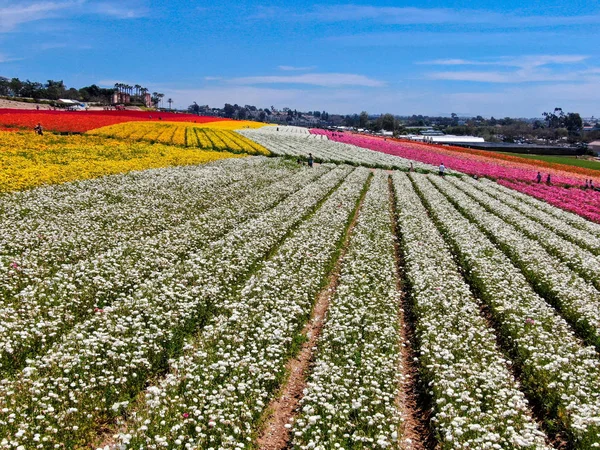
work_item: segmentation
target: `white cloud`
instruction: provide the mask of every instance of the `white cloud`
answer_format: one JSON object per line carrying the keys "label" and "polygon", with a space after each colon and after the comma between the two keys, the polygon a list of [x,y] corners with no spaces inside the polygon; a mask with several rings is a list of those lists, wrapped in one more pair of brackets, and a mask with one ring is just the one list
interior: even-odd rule
{"label": "white cloud", "polygon": [[25,58],[13,58],[6,55],[2,53],[0,53],[0,64],[5,63],[20,61],[24,59]]}
{"label": "white cloud", "polygon": [[234,78],[227,80],[233,84],[247,85],[266,84],[302,84],[325,87],[355,86],[372,87],[380,87],[385,86],[385,82],[356,74],[330,73],[313,73],[307,74],[291,76],[258,76]]}
{"label": "white cloud", "polygon": [[40,20],[55,17],[58,12],[67,10],[81,5],[84,1],[54,1],[50,2],[46,1],[38,2],[8,2],[4,1],[0,3],[0,32],[6,32],[14,30],[17,26],[21,24]]}
{"label": "white cloud", "polygon": [[600,14],[565,16],[541,16],[522,14],[515,12],[500,13],[479,9],[422,8],[414,7],[388,7],[349,5],[336,5],[332,6],[318,6],[311,11],[299,13],[288,12],[284,15],[271,12],[268,17],[276,16],[297,19],[318,20],[328,22],[357,21],[358,22],[368,20],[381,23],[405,25],[420,24],[477,24],[503,28],[510,27],[529,28],[581,25],[597,25],[600,21]]}
{"label": "white cloud", "polygon": [[484,66],[489,65],[511,67],[530,68],[534,68],[552,64],[568,64],[579,63],[589,59],[589,56],[583,55],[523,55],[515,57],[500,57],[491,59],[481,60],[449,59],[441,59],[429,61],[417,62],[417,64],[454,66],[467,65],[480,65]]}
{"label": "white cloud", "polygon": [[119,2],[120,3],[112,2],[93,2],[95,3],[90,3],[87,9],[87,13],[107,16],[118,19],[133,19],[147,16],[149,14],[149,10],[143,5],[134,3],[135,4]]}
{"label": "white cloud", "polygon": [[316,66],[310,66],[300,67],[285,65],[282,65],[278,66],[278,69],[284,71],[308,71],[316,69]]}
{"label": "white cloud", "polygon": [[137,0],[129,0],[118,2],[97,2],[88,0],[48,1],[12,1],[0,0],[0,33],[14,31],[20,25],[32,22],[60,17],[70,17],[82,15],[97,15],[123,19],[130,19],[144,16],[148,14],[147,8]]}
{"label": "white cloud", "polygon": [[227,103],[249,104],[259,107],[268,107],[272,105],[278,108],[287,107],[300,110],[325,110],[331,113],[348,114],[365,110],[372,113],[418,114],[437,115],[458,112],[465,115],[477,115],[503,117],[539,117],[542,112],[560,105],[564,110],[578,112],[585,116],[598,115],[598,104],[600,104],[600,92],[597,88],[597,83],[552,83],[524,87],[503,85],[501,89],[482,92],[465,91],[457,93],[442,90],[418,89],[412,88],[404,90],[385,88],[374,90],[346,87],[328,89],[325,96],[322,89],[280,88],[255,86],[223,85],[198,89],[188,89],[176,88],[167,84],[154,86],[152,90],[156,90],[166,94],[166,98],[171,97],[180,108],[194,103],[221,106]]}
{"label": "white cloud", "polygon": [[426,73],[424,77],[434,80],[447,80],[492,83],[524,83],[557,81],[555,82],[592,81],[596,69],[574,70],[573,65],[583,63],[590,58],[585,55],[524,55],[515,57],[502,57],[480,60],[446,59],[421,62],[416,64],[423,64],[445,66],[491,66],[502,67],[504,70],[488,71],[472,71],[468,70],[456,71],[443,71]]}

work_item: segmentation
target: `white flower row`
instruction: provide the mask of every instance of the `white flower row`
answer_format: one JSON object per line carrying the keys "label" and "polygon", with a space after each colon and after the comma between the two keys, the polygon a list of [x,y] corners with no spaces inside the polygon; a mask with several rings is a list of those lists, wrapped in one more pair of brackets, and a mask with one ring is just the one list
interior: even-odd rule
{"label": "white flower row", "polygon": [[585,219],[578,215],[553,206],[543,201],[487,180],[481,180],[481,190],[516,208],[524,215],[545,225],[565,238],[600,255],[600,225]]}
{"label": "white flower row", "polygon": [[123,297],[100,313],[77,325],[45,354],[30,360],[17,379],[0,382],[0,436],[6,437],[0,446],[6,448],[44,448],[61,443],[68,448],[83,447],[99,422],[118,416],[129,400],[142,390],[147,380],[166,368],[169,357],[179,354],[186,336],[202,326],[219,310],[220,302],[235,295],[246,278],[271,250],[282,240],[292,227],[313,210],[324,197],[344,179],[351,169],[340,167],[332,170],[265,213],[259,215],[196,253],[189,254],[182,264],[167,268],[148,280],[141,280],[132,293]]}
{"label": "white flower row", "polygon": [[413,176],[413,180],[428,204],[431,213],[437,221],[438,225],[456,250],[464,270],[472,284],[488,307],[503,339],[518,365],[525,388],[546,413],[549,421],[555,421],[573,437],[574,448],[587,449],[600,446],[600,361],[593,347],[582,347],[579,340],[565,321],[540,297],[535,293],[523,275],[497,247],[472,223],[454,208],[443,194],[453,197],[456,191],[447,181],[429,177],[442,193],[438,192],[424,176]]}
{"label": "white flower row", "polygon": [[594,254],[564,238],[540,223],[525,216],[518,210],[502,202],[479,189],[479,185],[473,185],[455,177],[447,178],[459,189],[473,198],[489,211],[495,214],[518,229],[528,237],[536,240],[551,254],[562,260],[565,264],[585,279],[593,284],[596,288],[600,288],[600,259]]}
{"label": "white flower row", "polygon": [[[224,160],[200,166],[158,169],[104,177],[97,179],[68,183],[26,191],[0,195],[0,210],[4,212],[0,217],[0,263],[4,269],[14,262],[23,269],[21,275],[33,278],[46,275],[41,269],[53,270],[52,262],[71,263],[102,249],[110,248],[116,240],[134,239],[167,228],[173,221],[181,221],[195,209],[203,209],[215,202],[223,187],[249,179],[263,179],[265,171],[256,169],[265,165],[276,170],[278,164],[275,160],[256,157]],[[7,279],[3,269],[0,274],[0,288],[4,289]]]}
{"label": "white flower row", "polygon": [[319,341],[315,364],[301,403],[301,413],[294,427],[294,448],[322,450],[329,449],[385,448],[398,447],[400,439],[401,412],[395,400],[398,393],[401,374],[399,342],[399,294],[395,270],[394,241],[387,174],[377,171],[360,210],[357,223],[351,236],[347,253],[344,258],[338,288],[331,302]]}
{"label": "white flower row", "polygon": [[[0,373],[11,373],[22,367],[26,358],[37,352],[41,352],[75,324],[133,292],[137,284],[148,281],[166,268],[180,263],[182,258],[221,236],[234,227],[272,206],[330,169],[302,170],[291,170],[282,165],[277,169],[268,167],[259,178],[253,172],[260,172],[255,168],[237,171],[248,180],[233,184],[227,189],[223,186],[212,186],[222,191],[219,200],[220,206],[199,208],[190,207],[190,212],[182,221],[180,216],[172,217],[173,223],[156,233],[140,236],[136,239],[127,233],[128,241],[120,242],[123,237],[121,233],[114,234],[115,247],[72,264],[60,264],[51,276],[29,281],[26,287],[16,296],[12,303],[0,308]],[[130,218],[131,223],[137,223],[140,217],[132,214]],[[138,201],[143,202],[143,190],[137,192]],[[182,194],[182,199],[191,202]],[[276,181],[286,175],[284,180]]]}
{"label": "white flower row", "polygon": [[258,421],[275,389],[284,378],[286,361],[297,348],[299,335],[341,243],[348,220],[356,206],[369,173],[366,169],[357,169],[306,222],[302,223],[242,289],[241,294],[223,298],[223,313],[215,318],[192,342],[183,356],[172,363],[169,375],[159,384],[148,389],[145,400],[127,431],[121,434],[121,442],[131,448],[162,448],[159,443],[166,442],[165,448],[245,448],[249,446]]}
{"label": "white flower row", "polygon": [[437,168],[431,165],[376,151],[348,144],[327,140],[308,139],[302,136],[296,136],[289,134],[265,133],[258,129],[244,129],[236,131],[262,145],[274,154],[306,158],[310,152],[316,160],[327,162],[344,163],[376,167],[402,169],[408,171],[412,164],[415,169],[426,171],[437,171]]}
{"label": "white flower row", "polygon": [[560,310],[561,314],[591,343],[600,349],[600,292],[592,285],[583,279],[570,269],[559,259],[551,255],[536,241],[527,237],[513,226],[486,210],[463,193],[449,185],[445,185],[446,189],[454,203],[474,222],[480,226],[483,230],[511,259],[516,266],[520,268],[531,284],[549,301]]}
{"label": "white flower row", "polygon": [[[264,170],[257,170],[263,163],[271,166],[275,175],[283,177],[292,170],[283,165],[277,169],[269,158],[246,158],[202,166],[148,171],[108,177],[77,183],[72,183],[1,196],[0,201],[8,213],[0,219],[0,315],[1,319],[15,317],[14,308],[22,316],[37,316],[29,312],[28,301],[33,296],[46,296],[46,302],[53,303],[61,295],[54,293],[59,289],[71,290],[74,303],[78,301],[82,275],[81,264],[92,266],[111,262],[115,254],[135,247],[132,243],[184,226],[199,214],[219,201],[231,187],[242,190],[270,181]],[[95,282],[104,293],[99,293],[101,303],[103,295],[110,296],[113,280],[104,280],[99,276]]]}
{"label": "white flower row", "polygon": [[[311,134],[308,128],[303,127],[280,125],[269,125],[264,127],[260,128],[261,133],[271,133],[288,134],[305,137],[316,136]],[[326,138],[326,136],[322,136]]]}
{"label": "white flower row", "polygon": [[540,432],[528,409],[528,403],[508,368],[508,362],[497,349],[495,337],[480,314],[479,306],[453,260],[451,251],[431,220],[406,175],[396,172],[393,176],[399,218],[398,223],[406,270],[416,323],[415,330],[419,346],[421,374],[433,399],[432,419],[442,449],[487,448],[510,448],[545,449],[544,435]]}

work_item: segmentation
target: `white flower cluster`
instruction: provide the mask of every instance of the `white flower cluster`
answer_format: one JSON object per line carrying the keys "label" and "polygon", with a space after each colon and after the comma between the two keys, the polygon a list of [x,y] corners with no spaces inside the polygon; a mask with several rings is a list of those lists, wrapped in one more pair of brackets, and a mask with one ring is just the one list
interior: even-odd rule
{"label": "white flower cluster", "polygon": [[480,314],[479,306],[453,260],[452,253],[430,218],[406,175],[396,172],[393,176],[399,218],[398,224],[404,256],[406,276],[409,283],[413,310],[416,319],[415,330],[419,346],[421,375],[428,386],[433,400],[433,421],[442,449],[495,448],[546,449],[544,436],[539,430],[528,409],[528,403],[507,366],[508,362],[497,347],[494,334]]}
{"label": "white flower cluster", "polygon": [[600,224],[589,221],[578,215],[553,206],[535,198],[490,181],[482,179],[480,188],[487,193],[516,208],[524,215],[532,219],[540,222],[566,239],[588,249],[596,254],[600,254]]}
{"label": "white flower cluster", "polygon": [[262,132],[263,128],[257,129],[242,129],[237,132],[265,147],[275,155],[307,158],[310,152],[316,160],[327,162],[342,163],[372,167],[379,167],[389,169],[399,169],[409,171],[412,162],[413,168],[428,172],[437,171],[437,168],[431,165],[376,151],[348,144],[327,140],[310,139],[310,135],[272,132]]}
{"label": "white flower cluster", "polygon": [[399,342],[399,294],[395,270],[394,241],[387,174],[377,171],[359,212],[358,221],[351,235],[347,253],[344,258],[338,288],[331,302],[319,342],[314,368],[301,401],[301,413],[294,427],[294,448],[322,450],[328,449],[385,448],[398,448],[401,414],[395,402],[401,377]]}
{"label": "white flower cluster", "polygon": [[474,222],[480,226],[511,259],[521,270],[538,291],[558,308],[563,316],[590,342],[600,349],[600,292],[592,285],[583,279],[570,269],[559,259],[547,252],[538,241],[528,238],[516,228],[497,216],[489,212],[465,194],[449,185],[444,185],[448,190],[452,189],[451,196],[454,203]]}
{"label": "white flower cluster", "polygon": [[[5,379],[0,384],[0,436],[6,436],[8,448],[47,448],[54,444],[62,444],[67,448],[83,447],[97,423],[118,416],[130,399],[143,389],[147,380],[165,370],[169,358],[180,353],[185,338],[218,312],[222,300],[233,296],[258,264],[269,254],[294,226],[310,213],[352,170],[347,167],[340,167],[329,171],[317,180],[284,199],[272,208],[240,224],[224,237],[184,256],[181,263],[168,267],[136,283],[131,293],[123,295],[103,311],[77,324],[45,353],[27,361],[27,366],[17,377]],[[257,191],[254,196],[263,196],[263,192]]]}
{"label": "white flower cluster", "polygon": [[216,317],[189,345],[183,356],[172,363],[169,375],[158,385],[148,389],[145,401],[126,435],[132,448],[159,449],[158,440],[192,448],[246,448],[269,399],[285,375],[285,363],[298,346],[299,334],[308,318],[317,294],[325,279],[341,242],[350,217],[356,207],[370,172],[358,167],[309,219],[302,223],[246,284],[239,295],[221,298],[222,314]]}
{"label": "white flower cluster", "polygon": [[[134,186],[127,182],[131,177],[122,177],[121,189],[113,189],[113,196],[122,194],[122,200],[114,204],[106,204],[104,195],[92,203],[97,207],[77,208],[69,205],[67,218],[62,214],[38,217],[9,235],[22,246],[36,230],[57,230],[51,239],[45,238],[33,251],[16,254],[14,250],[1,256],[4,261],[13,261],[2,275],[5,279],[2,285],[8,292],[18,292],[4,301],[0,310],[0,373],[12,373],[23,366],[27,357],[46,348],[74,325],[131,293],[136,285],[177,262],[185,255],[218,238],[237,224],[257,213],[265,210],[328,170],[302,171],[295,175],[299,168],[269,159],[261,170],[251,163],[221,165],[219,172],[210,168],[198,169],[196,178],[188,169],[171,175],[159,170],[153,179],[145,177]],[[99,210],[106,214],[111,228],[88,226],[97,217]],[[12,210],[17,211],[40,203],[40,199],[23,203],[14,201]],[[61,249],[69,244],[80,249],[68,255],[62,254]],[[189,189],[176,185],[189,179]],[[151,187],[155,191],[150,199],[146,194]],[[94,183],[106,189],[101,180]],[[60,234],[61,222],[67,222]],[[254,194],[262,189],[261,197]],[[2,221],[0,226],[10,228]]]}
{"label": "white flower cluster", "polygon": [[[557,421],[574,438],[575,444],[574,448],[587,449],[600,442],[600,362],[593,347],[583,347],[566,322],[541,298],[533,290],[523,275],[510,261],[480,230],[453,207],[444,195],[437,191],[425,177],[414,175],[413,180],[428,204],[430,211],[446,236],[456,250],[468,278],[490,310],[505,343],[510,347],[511,353],[519,366],[525,388],[546,412],[551,420]],[[458,191],[446,181],[430,178],[442,193],[454,199]],[[461,205],[470,200],[460,197]]]}
{"label": "white flower cluster", "polygon": [[516,228],[530,238],[538,241],[548,253],[562,260],[562,262],[600,290],[600,259],[591,252],[564,238],[542,224],[525,216],[518,210],[481,191],[478,186],[467,183],[455,177],[449,178],[455,186],[474,199],[488,210]]}
{"label": "white flower cluster", "polygon": [[310,136],[315,137],[322,137],[327,139],[327,136],[323,135],[312,135],[308,128],[302,127],[282,125],[268,125],[270,126],[260,127],[261,133],[276,133],[288,135],[300,135],[308,137]]}

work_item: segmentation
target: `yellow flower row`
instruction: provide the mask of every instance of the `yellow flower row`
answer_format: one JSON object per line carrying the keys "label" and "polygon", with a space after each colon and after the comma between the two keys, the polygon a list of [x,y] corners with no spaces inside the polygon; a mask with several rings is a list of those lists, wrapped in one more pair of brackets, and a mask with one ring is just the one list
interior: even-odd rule
{"label": "yellow flower row", "polygon": [[0,192],[5,192],[30,188],[46,184],[54,184],[132,171],[172,166],[199,164],[221,159],[241,156],[226,152],[219,152],[149,143],[120,141],[97,136],[60,136],[47,133],[42,136],[29,133],[0,132]]}
{"label": "yellow flower row", "polygon": [[233,125],[237,128],[263,126],[257,122],[237,121],[222,121],[213,123],[199,124],[180,122],[127,122],[91,130],[86,134],[120,139],[139,140],[190,147],[196,147],[213,150],[253,154],[267,155],[270,153],[264,147],[233,131]]}

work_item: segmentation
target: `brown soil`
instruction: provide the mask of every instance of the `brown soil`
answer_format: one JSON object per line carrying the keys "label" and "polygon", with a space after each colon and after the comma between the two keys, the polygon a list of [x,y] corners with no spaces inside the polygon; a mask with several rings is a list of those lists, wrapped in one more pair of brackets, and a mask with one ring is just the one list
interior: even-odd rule
{"label": "brown soil", "polygon": [[286,423],[291,425],[298,411],[299,402],[303,396],[303,391],[306,386],[306,381],[314,355],[319,337],[323,327],[324,321],[330,302],[334,295],[338,286],[341,268],[351,234],[356,222],[364,199],[363,195],[353,216],[345,237],[340,255],[333,270],[330,275],[328,285],[319,293],[309,321],[301,333],[308,338],[303,345],[298,355],[289,361],[286,366],[286,370],[289,375],[287,380],[280,390],[278,395],[271,401],[267,409],[268,415],[257,442],[257,447],[261,450],[281,450],[289,448],[291,427],[285,428]]}
{"label": "brown soil", "polygon": [[[397,406],[402,412],[403,421],[400,434],[400,448],[408,450],[416,450],[435,449],[437,445],[429,427],[429,413],[419,406],[422,402],[419,402],[418,369],[415,359],[417,355],[413,347],[414,337],[414,329],[407,316],[408,304],[404,291],[401,269],[403,265],[398,240],[394,241],[395,250],[397,287],[400,294],[400,304],[398,322],[400,333],[399,339],[400,351],[399,370],[402,375],[396,401]],[[390,193],[390,212],[392,216],[394,230],[397,237],[396,220],[392,183],[390,177],[389,181]]]}
{"label": "brown soil", "polygon": [[41,111],[44,110],[49,110],[50,106],[45,104],[29,103],[0,99],[0,109],[7,109],[30,110],[35,110],[38,105]]}

